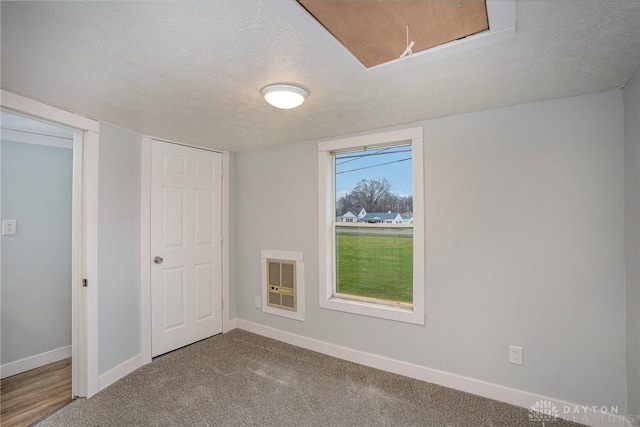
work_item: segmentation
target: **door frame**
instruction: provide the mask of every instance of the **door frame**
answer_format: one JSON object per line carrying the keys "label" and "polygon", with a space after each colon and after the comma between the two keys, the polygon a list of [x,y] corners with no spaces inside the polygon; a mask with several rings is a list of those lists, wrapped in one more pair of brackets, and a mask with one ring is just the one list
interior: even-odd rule
{"label": "door frame", "polygon": [[142,144],[141,153],[141,192],[140,219],[141,229],[140,240],[141,318],[140,330],[141,342],[141,356],[143,365],[151,362],[152,358],[151,286],[151,190],[152,170],[151,166],[152,154],[152,140],[215,152],[222,154],[222,186],[221,199],[222,241],[222,293],[221,297],[222,303],[222,334],[235,328],[229,312],[229,236],[230,166],[230,152],[182,143],[154,137],[143,135],[141,140]]}
{"label": "door frame", "polygon": [[[72,206],[72,396],[90,397],[98,392],[98,244],[98,186],[99,140],[100,126],[99,122],[2,89],[0,100],[0,106],[7,110],[59,124],[74,129],[73,149]],[[82,287],[83,279],[87,279],[88,287]]]}

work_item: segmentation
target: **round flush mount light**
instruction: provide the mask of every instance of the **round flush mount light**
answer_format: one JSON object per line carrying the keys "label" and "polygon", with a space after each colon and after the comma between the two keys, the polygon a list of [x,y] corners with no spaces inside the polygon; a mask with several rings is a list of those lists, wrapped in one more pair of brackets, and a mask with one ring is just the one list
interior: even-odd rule
{"label": "round flush mount light", "polygon": [[297,107],[302,104],[309,93],[308,91],[300,87],[286,84],[275,84],[269,85],[261,89],[261,93],[268,103],[277,108],[284,109],[291,109]]}

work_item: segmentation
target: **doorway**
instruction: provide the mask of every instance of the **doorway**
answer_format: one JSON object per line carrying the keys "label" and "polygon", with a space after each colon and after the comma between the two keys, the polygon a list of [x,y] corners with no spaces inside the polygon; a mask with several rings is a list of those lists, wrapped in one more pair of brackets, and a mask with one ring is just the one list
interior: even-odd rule
{"label": "doorway", "polygon": [[72,248],[73,130],[3,111],[0,118],[2,125],[0,135],[1,181],[0,216],[2,220],[2,306],[1,313],[2,321],[0,362],[2,367],[1,403],[3,424],[12,425],[20,420],[31,421],[72,400],[71,351],[71,326],[72,298],[71,294]]}
{"label": "doorway", "polygon": [[[70,355],[68,348],[60,347],[51,352],[45,351],[45,356],[36,358],[24,357],[19,364],[11,367],[1,366],[0,371],[2,377],[8,376],[15,367],[25,368],[34,363],[63,357],[61,353],[65,351],[71,356],[71,396],[90,397],[98,392],[97,279],[97,199],[99,122],[2,90],[0,99],[2,110],[15,116],[34,121],[43,126],[56,126],[71,133],[62,136],[72,148],[71,171],[71,257],[70,290],[71,332]],[[34,269],[45,263],[47,257],[54,258],[55,254],[48,253],[45,246],[45,252],[28,267]],[[20,223],[5,225],[19,234],[21,230]],[[40,213],[40,218],[48,216],[47,210],[43,209]],[[36,312],[31,308],[30,313],[35,318]],[[0,275],[0,289],[4,288]],[[83,283],[90,283],[89,287],[83,287]],[[30,337],[31,341],[43,339]],[[48,136],[54,139],[61,136]],[[19,218],[2,218],[10,220]]]}

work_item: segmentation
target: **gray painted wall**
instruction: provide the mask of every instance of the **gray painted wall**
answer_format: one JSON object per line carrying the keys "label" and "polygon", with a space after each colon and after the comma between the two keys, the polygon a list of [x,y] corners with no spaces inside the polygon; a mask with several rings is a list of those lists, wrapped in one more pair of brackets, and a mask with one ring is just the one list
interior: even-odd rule
{"label": "gray painted wall", "polygon": [[1,280],[2,284],[1,307],[1,363],[5,364],[71,345],[71,232],[72,190],[72,150],[39,145],[2,141],[0,146],[2,163],[1,170],[2,219],[17,219],[17,234],[13,236],[2,236]]}
{"label": "gray painted wall", "polygon": [[625,208],[626,278],[627,354],[628,407],[636,426],[640,426],[640,70],[627,84],[624,89],[625,135]]}
{"label": "gray painted wall", "polygon": [[[624,147],[622,91],[618,90],[449,117],[404,126],[424,126],[425,143],[426,251],[426,325],[418,326],[318,308],[318,243],[317,146],[315,141],[235,153],[234,199],[237,314],[240,318],[301,335],[416,364],[577,403],[602,406],[618,405],[621,414],[626,412],[624,218]],[[306,323],[261,313],[253,307],[254,296],[260,294],[260,249],[303,251],[306,274]],[[508,364],[508,344],[524,346],[524,367]]]}
{"label": "gray painted wall", "polygon": [[140,183],[141,141],[139,135],[107,124],[101,124],[100,137],[99,162],[98,275],[99,279],[98,302],[99,342],[99,374],[104,373],[140,353],[140,267],[139,263],[140,209]]}

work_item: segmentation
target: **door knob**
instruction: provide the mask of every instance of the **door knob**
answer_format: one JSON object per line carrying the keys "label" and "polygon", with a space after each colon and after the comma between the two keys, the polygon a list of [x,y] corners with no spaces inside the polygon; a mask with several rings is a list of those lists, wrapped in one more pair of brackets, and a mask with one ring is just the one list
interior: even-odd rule
{"label": "door knob", "polygon": [[159,256],[155,256],[157,257],[154,257],[153,262],[154,260],[154,263],[158,264],[162,264],[163,262],[163,258]]}

